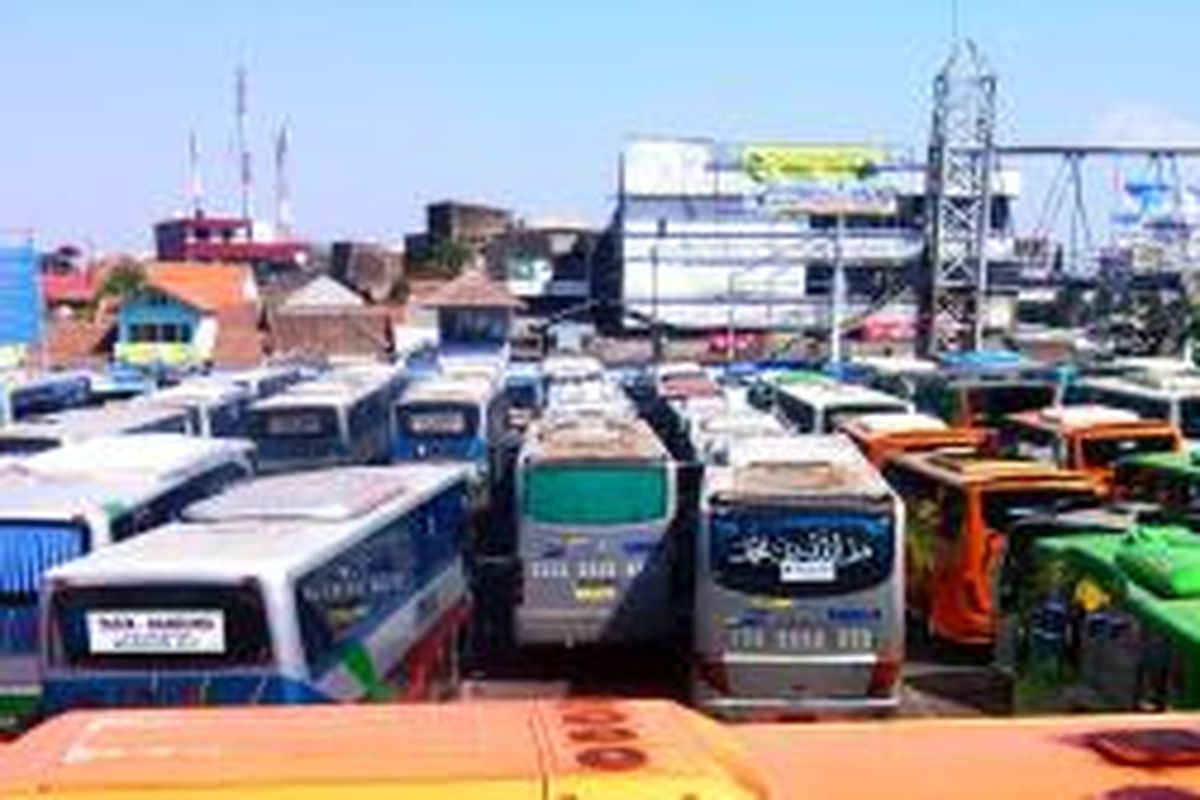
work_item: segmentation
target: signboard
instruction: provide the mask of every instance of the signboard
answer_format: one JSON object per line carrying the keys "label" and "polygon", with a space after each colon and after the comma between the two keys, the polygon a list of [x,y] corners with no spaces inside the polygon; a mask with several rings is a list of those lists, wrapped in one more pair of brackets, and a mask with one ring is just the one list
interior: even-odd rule
{"label": "signboard", "polygon": [[506,266],[506,280],[509,290],[514,294],[520,296],[532,296],[544,294],[547,285],[553,277],[553,267],[549,259],[540,256],[514,255],[507,259]]}
{"label": "signboard", "polygon": [[226,650],[224,615],[220,610],[172,610],[117,610],[89,611],[86,616],[89,647],[92,654],[221,654]]}
{"label": "signboard", "polygon": [[859,146],[747,145],[742,148],[740,164],[745,173],[762,188],[754,199],[769,216],[784,218],[811,215],[831,216],[835,215],[886,216],[896,213],[895,189],[875,179],[887,156],[882,149]]}

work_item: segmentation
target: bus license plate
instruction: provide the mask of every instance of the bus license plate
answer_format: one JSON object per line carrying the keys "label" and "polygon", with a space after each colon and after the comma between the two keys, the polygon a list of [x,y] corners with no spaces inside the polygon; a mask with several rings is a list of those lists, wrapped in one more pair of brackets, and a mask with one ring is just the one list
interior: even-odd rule
{"label": "bus license plate", "polygon": [[836,564],[831,561],[811,561],[785,560],[780,563],[780,582],[785,583],[812,583],[817,582],[828,583],[836,580]]}
{"label": "bus license plate", "polygon": [[574,592],[575,599],[579,602],[604,602],[614,600],[616,596],[616,587],[612,585],[594,585],[588,585],[576,586]]}
{"label": "bus license plate", "polygon": [[226,651],[224,613],[217,610],[105,610],[88,612],[86,616],[90,649],[92,654],[162,654],[167,653],[220,654]]}

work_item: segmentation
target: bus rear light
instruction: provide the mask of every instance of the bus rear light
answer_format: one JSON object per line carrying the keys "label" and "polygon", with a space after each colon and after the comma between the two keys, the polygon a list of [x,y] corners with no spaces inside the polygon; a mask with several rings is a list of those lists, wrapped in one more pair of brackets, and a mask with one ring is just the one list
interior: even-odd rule
{"label": "bus rear light", "polygon": [[695,669],[698,678],[718,693],[722,695],[731,695],[732,691],[728,670],[722,661],[705,657],[698,654],[695,659]]}
{"label": "bus rear light", "polygon": [[872,697],[887,697],[891,695],[899,679],[903,660],[897,655],[888,654],[880,656],[873,666],[867,689],[867,696]]}

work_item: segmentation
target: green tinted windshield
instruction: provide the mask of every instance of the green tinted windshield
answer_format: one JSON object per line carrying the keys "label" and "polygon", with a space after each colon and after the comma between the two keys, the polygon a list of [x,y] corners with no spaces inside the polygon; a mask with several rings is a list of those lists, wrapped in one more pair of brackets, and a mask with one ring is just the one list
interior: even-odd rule
{"label": "green tinted windshield", "polygon": [[526,515],[536,522],[605,525],[627,524],[661,519],[666,515],[667,497],[667,475],[665,465],[578,465],[549,465],[535,467],[526,472],[523,495],[523,508]]}

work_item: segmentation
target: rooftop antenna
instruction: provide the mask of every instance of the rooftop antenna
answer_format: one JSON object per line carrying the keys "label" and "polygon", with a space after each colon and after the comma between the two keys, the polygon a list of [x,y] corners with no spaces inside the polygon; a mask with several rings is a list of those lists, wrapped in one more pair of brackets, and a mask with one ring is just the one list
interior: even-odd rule
{"label": "rooftop antenna", "polygon": [[951,34],[952,42],[957,42],[960,36],[959,13],[959,7],[958,0],[950,0]]}
{"label": "rooftop antenna", "polygon": [[239,64],[236,74],[236,105],[237,143],[239,155],[239,173],[241,193],[241,217],[248,222],[252,219],[252,209],[251,205],[252,185],[251,157],[247,142],[247,72],[244,64]]}
{"label": "rooftop antenna", "polygon": [[188,192],[191,214],[197,218],[203,215],[203,191],[200,161],[200,145],[198,135],[194,129],[189,132],[188,153]]}
{"label": "rooftop antenna", "polygon": [[289,230],[293,222],[290,197],[290,189],[288,177],[288,160],[290,144],[290,126],[286,119],[281,126],[275,142],[276,212],[276,227],[281,234]]}

